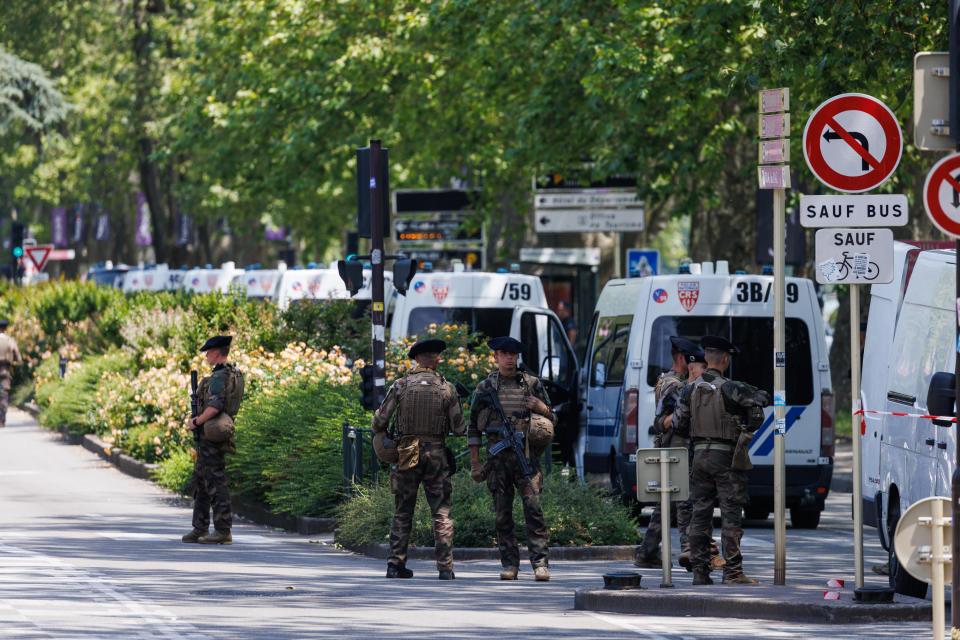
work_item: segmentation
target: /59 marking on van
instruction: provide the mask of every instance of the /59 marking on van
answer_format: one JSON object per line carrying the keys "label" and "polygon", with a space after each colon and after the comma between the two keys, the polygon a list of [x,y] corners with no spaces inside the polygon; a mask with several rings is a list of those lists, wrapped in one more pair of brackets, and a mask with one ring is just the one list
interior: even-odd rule
{"label": "/59 marking on van", "polygon": [[521,284],[516,282],[510,282],[505,284],[501,296],[501,300],[507,299],[512,300],[516,300],[520,299],[525,300],[530,300],[532,293],[531,285],[526,283]]}
{"label": "/59 marking on van", "polygon": [[[737,293],[736,294],[737,301],[743,303],[765,303],[769,301],[772,289],[772,282],[768,282],[765,288],[761,282],[755,281],[750,282],[742,281],[736,284]],[[797,283],[786,283],[786,300],[791,303],[797,303],[799,296],[799,289]]]}

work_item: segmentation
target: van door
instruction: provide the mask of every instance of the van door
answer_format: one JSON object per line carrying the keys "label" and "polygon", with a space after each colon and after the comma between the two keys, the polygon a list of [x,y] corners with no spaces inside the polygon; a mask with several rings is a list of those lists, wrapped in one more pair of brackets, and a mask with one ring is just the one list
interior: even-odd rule
{"label": "van door", "polygon": [[626,366],[632,315],[597,317],[589,351],[589,361],[585,373],[586,390],[584,410],[587,448],[584,454],[584,471],[590,473],[606,473],[611,471],[610,453],[618,448],[620,403]]}
{"label": "van door", "polygon": [[552,312],[541,310],[525,310],[520,314],[519,338],[523,345],[522,361],[531,374],[538,376],[543,383],[558,418],[554,441],[564,464],[574,465],[573,453],[578,431],[579,407],[577,387],[578,367],[575,355],[558,318]]}

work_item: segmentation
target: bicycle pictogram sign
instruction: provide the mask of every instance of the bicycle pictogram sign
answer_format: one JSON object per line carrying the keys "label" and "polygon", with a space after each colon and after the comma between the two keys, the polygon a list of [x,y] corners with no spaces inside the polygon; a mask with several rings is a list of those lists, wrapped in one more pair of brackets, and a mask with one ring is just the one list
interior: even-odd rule
{"label": "bicycle pictogram sign", "polygon": [[862,94],[842,94],[829,99],[816,108],[806,123],[803,135],[804,157],[809,168],[820,181],[829,187],[842,192],[855,193],[870,190],[880,185],[892,175],[899,163],[903,147],[901,128],[893,112],[876,98]]}

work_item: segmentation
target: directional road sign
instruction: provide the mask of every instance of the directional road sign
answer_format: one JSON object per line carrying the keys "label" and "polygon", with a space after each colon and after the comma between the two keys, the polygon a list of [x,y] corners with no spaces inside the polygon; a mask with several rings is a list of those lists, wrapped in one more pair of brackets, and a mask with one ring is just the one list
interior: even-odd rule
{"label": "directional road sign", "polygon": [[933,224],[946,234],[960,239],[960,154],[953,154],[943,158],[937,162],[928,174],[925,181],[923,192],[924,207]]}
{"label": "directional road sign", "polygon": [[800,196],[800,219],[802,226],[815,228],[840,226],[851,227],[904,226],[908,221],[908,202],[905,194],[885,194],[881,195],[834,195]]}
{"label": "directional road sign", "polygon": [[607,209],[583,208],[585,209],[552,209],[535,211],[535,231],[540,232],[597,232],[642,231],[644,227],[644,212],[642,208],[620,209],[611,208]]}
{"label": "directional road sign", "polygon": [[24,247],[24,251],[26,256],[34,265],[38,271],[42,271],[49,258],[51,253],[54,249],[54,245],[37,245],[39,246],[28,247]]}
{"label": "directional road sign", "polygon": [[891,229],[829,228],[816,231],[815,248],[816,276],[820,284],[879,284],[893,282],[893,234]]}
{"label": "directional road sign", "polygon": [[803,135],[803,149],[807,165],[818,179],[827,186],[836,190],[851,193],[863,192],[877,187],[891,175],[898,165],[903,146],[901,129],[894,113],[876,98],[862,94],[842,94],[829,99],[816,108],[806,123]]}

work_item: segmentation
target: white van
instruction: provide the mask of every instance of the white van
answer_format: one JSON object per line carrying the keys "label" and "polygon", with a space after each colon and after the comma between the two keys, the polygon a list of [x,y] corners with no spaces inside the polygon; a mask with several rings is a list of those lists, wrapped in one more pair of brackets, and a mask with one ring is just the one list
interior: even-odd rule
{"label": "white van", "polygon": [[577,388],[578,366],[575,354],[559,319],[548,307],[542,283],[538,277],[517,273],[494,273],[471,271],[432,272],[416,272],[404,297],[395,291],[391,297],[390,339],[422,335],[431,324],[465,324],[489,337],[508,335],[520,340],[525,345],[520,361],[542,380],[559,418],[555,441],[564,460],[572,462],[573,447],[577,426]]}
{"label": "white van", "polygon": [[[888,363],[882,411],[901,414],[880,416],[879,441],[879,491],[872,496],[875,504],[875,520],[882,545],[889,551],[890,582],[897,592],[924,598],[927,586],[909,575],[898,563],[890,542],[901,514],[916,501],[933,496],[951,497],[951,476],[955,465],[956,438],[954,423],[919,417],[927,414],[949,416],[955,415],[955,285],[956,256],[953,250],[919,251],[914,267],[903,279],[905,290],[896,321],[892,342],[886,342],[883,350]],[[875,422],[871,420],[864,441],[869,442]],[[873,327],[868,323],[868,342],[873,337],[870,333]],[[871,322],[875,312],[871,302]],[[875,345],[870,342],[867,351]]]}
{"label": "white van", "polygon": [[[773,393],[773,277],[741,274],[729,275],[724,261],[713,275],[713,264],[691,265],[694,273],[611,280],[604,287],[597,303],[580,380],[582,406],[578,461],[585,473],[609,475],[613,487],[631,496],[636,496],[635,450],[654,446],[654,387],[660,374],[672,367],[669,337],[680,336],[696,341],[706,334],[728,337],[742,352],[733,358],[727,375]],[[832,478],[834,447],[833,397],[823,323],[812,281],[786,277],[786,501],[794,527],[816,528]],[[750,502],[745,509],[748,518],[766,518],[773,509],[774,416],[772,407],[765,409],[766,418],[751,444]]]}
{"label": "white van", "polygon": [[279,263],[276,269],[261,269],[258,265],[254,265],[233,276],[230,289],[244,293],[248,299],[265,300],[271,302],[276,300],[279,286],[283,276],[287,269],[286,263]]}
{"label": "white van", "polygon": [[237,268],[233,261],[223,263],[220,268],[214,268],[209,265],[203,268],[195,268],[187,270],[183,277],[182,286],[185,291],[195,293],[228,292],[235,276],[242,274],[242,270]]}
{"label": "white van", "polygon": [[167,264],[147,265],[140,264],[136,267],[130,269],[124,274],[121,289],[126,293],[138,291],[161,291],[169,289],[170,275],[171,271]]}

